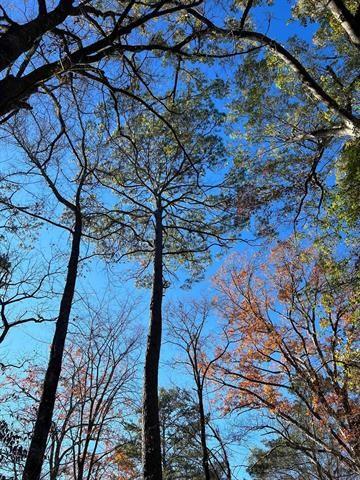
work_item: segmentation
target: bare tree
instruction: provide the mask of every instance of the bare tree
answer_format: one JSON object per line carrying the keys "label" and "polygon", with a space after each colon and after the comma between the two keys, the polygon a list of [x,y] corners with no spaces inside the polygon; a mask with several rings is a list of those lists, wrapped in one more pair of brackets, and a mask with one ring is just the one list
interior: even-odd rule
{"label": "bare tree", "polygon": [[[56,397],[56,404],[47,445],[42,477],[51,480],[59,478],[70,478],[78,480],[104,478],[112,478],[117,469],[116,453],[121,451],[124,434],[123,424],[127,419],[138,400],[136,396],[137,369],[141,336],[134,322],[135,310],[133,305],[125,304],[111,311],[105,306],[81,306],[76,321],[71,323],[68,344],[64,351],[63,366]],[[44,369],[36,359],[36,364],[32,363],[22,372],[15,370],[8,376],[8,392],[2,399],[22,431],[31,433],[31,426],[36,422],[36,411],[33,404],[40,402]],[[17,465],[18,472],[23,468],[20,456]]]}
{"label": "bare tree", "polygon": [[12,329],[18,326],[33,322],[38,323],[54,320],[54,318],[50,313],[50,309],[46,302],[53,297],[51,283],[54,276],[58,273],[55,269],[51,269],[50,263],[41,262],[35,263],[28,258],[25,251],[20,252],[15,252],[15,247],[8,246],[8,253],[2,255],[0,259],[1,278],[0,281],[0,314],[1,320],[0,339],[0,343],[3,343]]}
{"label": "bare tree", "polygon": [[[214,425],[210,416],[210,412],[206,410],[207,387],[211,384],[211,376],[213,367],[226,352],[228,344],[214,352],[214,357],[208,358],[212,351],[213,338],[206,332],[211,306],[207,301],[197,302],[193,301],[188,304],[179,302],[170,309],[168,323],[171,343],[179,348],[185,358],[177,361],[184,364],[192,376],[197,398],[197,403],[199,419],[200,436],[202,449],[202,463],[205,480],[215,478],[231,480],[231,470],[226,443],[222,437],[220,430]],[[220,448],[216,449],[210,445],[214,438]]]}
{"label": "bare tree", "polygon": [[136,379],[140,337],[137,332],[132,332],[131,323],[131,308],[124,306],[120,312],[111,319],[102,318],[105,312],[92,313],[91,325],[75,325],[71,334],[72,340],[65,353],[63,373],[58,394],[58,408],[52,424],[48,448],[49,468],[49,479],[54,480],[60,476],[66,478],[73,478],[77,480],[104,478],[111,478],[115,468],[114,456],[121,448],[123,428],[122,424],[131,412],[130,408],[136,401]]}

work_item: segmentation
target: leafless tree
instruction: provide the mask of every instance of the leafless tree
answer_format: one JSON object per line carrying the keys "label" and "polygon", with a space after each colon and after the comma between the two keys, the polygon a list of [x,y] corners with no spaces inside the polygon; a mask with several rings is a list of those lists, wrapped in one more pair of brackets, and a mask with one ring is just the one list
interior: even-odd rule
{"label": "leafless tree", "polygon": [[[113,478],[114,472],[118,471],[115,455],[121,448],[124,432],[122,425],[138,402],[137,393],[138,366],[141,334],[134,322],[135,316],[135,305],[125,304],[111,311],[102,305],[98,307],[90,306],[80,307],[80,313],[75,322],[71,323],[68,344],[64,351],[63,366],[56,397],[56,404],[46,449],[42,478],[51,480],[72,478],[77,480],[105,478]],[[15,370],[9,375],[7,396],[3,398],[14,418],[17,418],[22,431],[31,433],[31,426],[37,421],[33,401],[40,402],[44,369],[41,365],[30,364],[23,373]],[[12,401],[16,397],[17,405]],[[17,469],[21,471],[20,463]]]}
{"label": "leafless tree", "polygon": [[[211,345],[213,341],[210,334],[205,331],[209,328],[208,322],[212,306],[205,300],[201,302],[178,303],[170,309],[168,323],[171,343],[181,350],[185,358],[177,361],[183,363],[192,376],[197,398],[198,411],[199,415],[200,435],[202,450],[202,462],[205,480],[215,478],[231,480],[232,476],[226,443],[222,437],[220,430],[212,422],[210,412],[206,410],[207,388],[211,382],[211,374],[214,366],[226,352],[227,344],[215,352]],[[211,441],[215,439],[219,448],[210,447]],[[213,358],[209,357],[213,351]]]}
{"label": "leafless tree", "polygon": [[15,252],[15,247],[11,248],[9,244],[8,253],[2,255],[0,260],[1,264],[0,297],[0,314],[1,320],[0,343],[3,343],[12,329],[18,326],[33,322],[38,323],[54,320],[48,301],[54,296],[52,292],[52,282],[53,278],[58,272],[52,268],[49,262],[40,262],[36,263],[27,258],[26,251]]}

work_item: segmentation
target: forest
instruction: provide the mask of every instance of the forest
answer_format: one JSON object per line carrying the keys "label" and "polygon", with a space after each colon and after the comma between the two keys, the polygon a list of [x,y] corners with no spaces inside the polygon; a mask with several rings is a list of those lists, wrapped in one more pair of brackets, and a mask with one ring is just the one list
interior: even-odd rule
{"label": "forest", "polygon": [[0,11],[0,480],[360,480],[360,0],[1,0]]}

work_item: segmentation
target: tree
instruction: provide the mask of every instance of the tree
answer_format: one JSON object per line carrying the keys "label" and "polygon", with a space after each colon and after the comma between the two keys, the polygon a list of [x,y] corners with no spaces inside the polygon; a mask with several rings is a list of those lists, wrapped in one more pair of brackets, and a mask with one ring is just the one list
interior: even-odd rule
{"label": "tree", "polygon": [[99,317],[83,330],[76,328],[77,332],[73,332],[73,340],[67,349],[64,361],[64,373],[61,380],[61,386],[58,396],[59,407],[53,420],[50,444],[48,448],[50,479],[56,479],[60,475],[65,478],[73,478],[77,480],[103,478],[113,478],[114,464],[112,460],[122,428],[122,423],[127,415],[127,405],[132,404],[134,400],[131,395],[135,382],[138,342],[139,337],[132,334],[129,323],[131,312],[127,306],[112,321]]}
{"label": "tree", "polygon": [[314,476],[314,469],[312,464],[298,452],[293,450],[280,438],[267,441],[265,448],[257,448],[252,451],[249,461],[249,466],[247,470],[251,477],[258,480],[274,479],[278,480],[297,479],[309,480],[313,478],[319,478],[316,474]]}
{"label": "tree", "polygon": [[[289,241],[281,244],[273,251],[272,258],[261,264],[259,269],[246,266],[242,269],[230,267],[219,276],[218,283],[220,292],[219,305],[228,321],[227,334],[233,346],[221,360],[217,380],[228,388],[228,397],[226,403],[229,409],[239,411],[243,408],[265,410],[283,423],[292,427],[355,475],[359,472],[358,453],[359,449],[358,434],[359,430],[358,391],[356,384],[359,368],[356,347],[358,304],[358,278],[352,261],[324,254],[311,247],[293,244]],[[303,412],[299,417],[299,407]]]}
{"label": "tree", "polygon": [[[152,100],[147,106],[154,111],[162,107],[163,95],[151,67],[152,59],[146,59],[146,52],[173,53],[172,61],[166,62],[166,78],[172,77],[174,91],[183,63],[200,60],[210,61],[220,57],[245,57],[236,75],[236,81],[240,98],[234,102],[234,116],[246,118],[249,128],[248,142],[262,149],[253,163],[253,148],[239,153],[238,160],[241,176],[238,202],[242,217],[246,219],[255,209],[260,213],[261,233],[272,233],[277,222],[271,214],[276,215],[280,198],[286,203],[277,220],[295,209],[295,219],[297,223],[305,201],[312,209],[323,202],[336,149],[349,139],[357,141],[360,120],[356,115],[357,68],[358,64],[359,32],[358,27],[359,9],[356,1],[315,2],[308,0],[299,2],[293,9],[292,20],[305,24],[317,22],[319,28],[315,38],[322,48],[321,56],[308,44],[293,38],[285,45],[258,30],[252,12],[254,6],[261,6],[261,17],[266,16],[266,2],[241,1],[232,5],[230,18],[226,8],[216,10],[216,17],[222,19],[217,25],[213,12],[203,10],[201,1],[180,5],[164,1],[154,7],[131,2],[104,10],[102,5],[78,4],[63,0],[51,12],[42,0],[34,19],[21,24],[11,19],[4,8],[3,14],[4,30],[1,44],[6,45],[11,37],[13,48],[0,54],[4,67],[11,67],[3,80],[4,114],[12,115],[22,108],[28,108],[27,98],[39,89],[64,87],[69,78],[80,75],[94,87],[93,96],[104,95],[104,90],[113,98],[120,94],[137,100],[144,105],[149,92]],[[60,51],[59,59],[53,50]],[[113,74],[120,70],[120,77]],[[94,64],[102,62],[100,68]]]}
{"label": "tree", "polygon": [[[269,18],[276,13],[271,11],[271,4],[276,2],[255,2],[251,1],[238,2],[225,25],[193,12],[196,17],[214,33],[218,43],[218,53],[233,58],[237,56],[243,60],[238,62],[229,96],[232,102],[232,117],[235,121],[231,129],[238,139],[235,172],[239,184],[237,201],[239,218],[247,221],[251,215],[257,220],[257,227],[260,235],[275,235],[286,220],[294,223],[297,229],[300,224],[306,224],[320,216],[320,207],[340,204],[333,201],[334,167],[344,176],[344,156],[338,153],[349,147],[358,152],[357,141],[359,137],[358,96],[359,43],[353,40],[359,37],[359,28],[349,28],[358,24],[359,12],[357,1],[315,2],[311,0],[299,1],[293,6],[289,20],[295,28],[309,27],[309,38],[313,35],[312,42],[306,38],[293,36],[281,42],[277,40],[277,30],[266,20],[267,4]],[[257,25],[263,23],[272,34],[265,34]],[[245,128],[238,129],[239,119]],[[244,49],[246,45],[252,46],[247,53]]]}
{"label": "tree", "polygon": [[[162,463],[164,480],[178,480],[182,479],[197,480],[204,478],[202,458],[201,430],[199,421],[198,402],[194,400],[190,391],[177,387],[167,389],[161,388],[159,392],[159,419],[161,435]],[[119,448],[120,453],[119,462],[124,462],[125,465],[132,464],[135,472],[137,466],[141,461],[141,428],[136,424],[130,423],[126,426],[131,440],[128,440],[127,449],[125,441]],[[216,479],[229,478],[224,476],[220,465],[214,462],[210,470],[210,479]],[[214,458],[216,453],[209,449]],[[135,474],[133,478],[141,478]]]}
{"label": "tree", "polygon": [[[295,73],[297,79],[309,92],[314,99],[321,102],[328,108],[337,113],[344,123],[345,130],[335,129],[324,133],[328,135],[356,135],[359,123],[358,119],[352,115],[350,105],[342,106],[336,95],[332,95],[332,89],[327,90],[318,79],[317,74],[313,75],[311,69],[306,67],[296,56],[274,39],[247,27],[252,27],[250,15],[255,2],[251,0],[235,6],[233,17],[228,20],[228,29],[218,26],[205,16],[201,14],[194,9],[190,9],[192,14],[210,30],[204,34],[215,33],[219,38],[224,37],[234,42],[235,47],[233,52],[229,52],[229,56],[244,53],[236,49],[240,41],[251,42],[266,47],[272,55],[280,60]],[[340,31],[333,31],[337,29],[338,16],[331,7],[332,2],[326,3],[321,2],[318,9],[314,8],[311,0],[299,3],[298,7],[294,9],[294,16],[304,17],[310,16],[309,21],[318,20],[323,34],[325,28],[328,36],[325,41],[335,43],[335,49],[342,40],[346,32],[344,23],[340,26]],[[343,3],[342,7],[344,16],[352,17],[355,25],[355,17],[358,13],[353,14],[351,10],[356,9],[355,2],[348,2],[352,4],[350,11]],[[332,22],[330,29],[326,23],[330,15]],[[316,136],[323,136],[324,132],[312,132]],[[351,54],[356,55],[356,50],[349,49]],[[250,55],[256,52],[260,49],[252,49]],[[225,51],[222,56],[227,56]],[[264,5],[268,2],[260,2]]]}
{"label": "tree", "polygon": [[[212,340],[210,336],[205,334],[206,322],[209,316],[211,306],[205,301],[201,303],[192,302],[189,306],[179,303],[171,312],[169,324],[171,343],[179,348],[185,355],[185,359],[180,362],[185,364],[192,377],[197,398],[196,402],[199,419],[199,425],[202,454],[202,463],[204,479],[209,480],[214,477],[214,471],[218,469],[217,478],[224,478],[231,480],[231,470],[226,445],[218,428],[213,423],[210,413],[206,411],[206,390],[211,380],[211,375],[214,365],[226,353],[227,344],[210,358]],[[210,449],[209,445],[214,438],[220,447],[220,454],[214,454],[215,448]]]}
{"label": "tree", "polygon": [[[233,2],[112,0],[108,1],[38,0],[11,11],[12,1],[0,7],[0,124],[10,147],[4,154],[14,158],[10,171],[1,171],[1,226],[7,237],[45,236],[46,227],[51,231],[44,251],[55,252],[48,267],[37,259],[28,264],[20,240],[11,244],[1,235],[0,268],[0,344],[17,325],[54,319],[55,330],[44,381],[33,404],[38,407],[22,480],[38,480],[56,416],[56,399],[81,264],[88,258],[102,254],[110,263],[129,259],[140,265],[135,275],[140,285],[151,286],[150,321],[145,358],[142,419],[144,479],[160,480],[165,469],[158,392],[164,297],[173,280],[191,270],[185,285],[201,277],[213,251],[217,253],[232,244],[232,227],[255,226],[260,236],[285,235],[290,220],[297,236],[312,226],[311,249],[302,235],[298,244],[281,243],[262,267],[230,268],[219,282],[219,305],[229,322],[217,355],[204,344],[204,321],[181,310],[184,322],[174,327],[189,364],[196,389],[203,472],[206,478],[232,475],[221,433],[210,421],[204,386],[209,379],[229,394],[224,407],[237,412],[248,408],[265,413],[269,421],[268,430],[280,435],[297,459],[310,460],[319,477],[333,475],[332,465],[349,475],[359,475],[358,353],[355,346],[358,324],[356,308],[359,258],[355,245],[359,216],[359,146],[358,85],[360,8],[356,0],[301,0],[294,2],[288,19],[312,33],[290,38],[265,19],[281,4],[267,0],[237,0]],[[111,466],[106,473],[96,453],[88,455],[99,432],[82,424],[70,430],[80,437],[71,474],[82,478],[91,465],[91,475],[137,477],[139,472],[130,455],[134,443],[119,442],[112,458],[110,445],[100,445]],[[51,470],[56,477],[61,466],[56,455],[70,439],[59,443],[56,431]],[[228,127],[214,105],[220,105],[230,113]],[[54,300],[59,289],[61,268],[65,272],[57,306]],[[220,452],[218,466],[211,448],[215,443]],[[218,73],[226,78],[211,82]],[[228,158],[236,156],[232,170]],[[224,64],[231,72],[219,71]]]}
{"label": "tree", "polygon": [[[191,23],[181,22],[182,14],[186,15],[190,8],[202,4],[201,0],[182,4],[165,0],[155,4],[139,2],[135,0],[114,2],[111,6],[104,2],[59,0],[56,5],[51,5],[45,0],[38,0],[37,7],[33,4],[30,14],[24,3],[24,11],[17,10],[18,19],[9,14],[12,4],[2,6],[1,11],[2,32],[0,38],[0,68],[4,75],[0,82],[0,114],[5,122],[21,109],[31,109],[28,99],[36,93],[41,93],[48,88],[62,88],[73,75],[87,77],[95,72],[116,71],[131,71],[129,65],[136,65],[135,58],[149,51],[176,51],[196,39],[198,35],[193,29]],[[131,77],[137,78],[133,71]],[[183,28],[177,28],[180,22]],[[130,87],[129,94],[134,94]],[[166,37],[168,42],[162,40]]]}
{"label": "tree", "polygon": [[164,478],[170,480],[174,480],[182,478],[194,479],[203,478],[201,438],[197,404],[192,398],[189,392],[183,389],[177,388],[167,390],[163,389],[160,390],[159,408],[161,441],[162,447],[162,458]]}
{"label": "tree", "polygon": [[[247,470],[251,477],[257,480],[265,480],[269,479],[285,480],[290,479],[309,480],[314,479],[321,480],[326,479],[330,480],[334,479],[356,478],[356,474],[353,474],[339,462],[321,448],[307,438],[294,428],[288,427],[284,429],[282,424],[276,425],[280,433],[271,440],[267,440],[262,448],[256,448],[251,451]],[[306,416],[301,419],[306,422]]]}
{"label": "tree", "polygon": [[[39,479],[47,441],[51,425],[57,389],[60,376],[64,349],[75,291],[80,259],[80,247],[86,225],[86,214],[90,213],[94,185],[91,181],[92,161],[97,161],[90,157],[92,152],[87,147],[87,137],[90,133],[85,124],[81,115],[81,98],[76,96],[74,88],[70,88],[69,97],[58,98],[50,92],[49,101],[45,106],[42,119],[38,110],[36,118],[16,116],[12,123],[8,122],[8,130],[25,157],[24,170],[16,166],[5,178],[7,191],[1,201],[10,212],[14,211],[57,227],[68,233],[70,240],[69,256],[66,271],[66,278],[61,297],[50,354],[48,366],[45,375],[41,399],[38,408],[38,412],[23,474],[23,480]],[[70,135],[66,122],[71,120],[71,116],[67,117],[68,99],[75,104],[75,125]],[[28,187],[23,182],[24,176],[28,182],[31,177],[36,180]],[[64,155],[68,156],[69,161],[65,166],[61,161]],[[43,182],[40,190],[37,180]],[[73,177],[75,181],[67,180]]]}
{"label": "tree", "polygon": [[[161,345],[162,325],[162,304],[166,285],[165,274],[173,272],[178,265],[189,266],[195,274],[201,273],[202,267],[210,259],[209,252],[212,246],[227,246],[230,239],[225,237],[225,233],[232,225],[228,191],[220,191],[222,181],[211,181],[211,174],[223,160],[225,151],[216,130],[223,119],[210,100],[211,87],[198,91],[190,84],[187,92],[182,93],[175,101],[171,100],[161,119],[149,111],[130,105],[124,114],[126,123],[109,140],[109,154],[105,163],[97,173],[98,179],[120,199],[120,205],[109,209],[98,228],[110,232],[112,228],[116,233],[105,239],[103,251],[115,260],[126,255],[140,258],[143,271],[152,264],[154,269],[150,280],[152,288],[150,324],[145,358],[143,414],[143,443],[144,477],[150,480],[161,480],[161,449],[158,410],[158,371]],[[120,227],[122,231],[120,238],[117,232]],[[125,238],[124,249],[121,244]]]}
{"label": "tree", "polygon": [[354,244],[356,241],[356,232],[359,231],[360,217],[360,213],[357,199],[360,193],[359,189],[360,169],[358,160],[359,152],[359,140],[347,143],[341,153],[341,158],[336,173],[336,185],[331,194],[329,205],[327,226],[334,225],[340,230],[349,232],[354,232]]}
{"label": "tree", "polygon": [[[19,479],[19,467],[26,456],[26,448],[23,446],[26,440],[22,432],[15,430],[4,420],[0,420],[0,476],[1,480]],[[11,477],[10,477],[6,474],[11,474]]]}
{"label": "tree", "polygon": [[[106,312],[103,307],[90,309],[73,323],[64,355],[63,366],[56,398],[56,404],[46,449],[43,476],[50,480],[71,478],[76,480],[104,478],[113,479],[117,471],[114,452],[121,449],[121,441],[123,434],[123,425],[128,417],[129,409],[137,400],[134,394],[137,371],[136,367],[139,354],[139,335],[131,326],[133,311],[132,305],[123,305],[119,311]],[[3,400],[23,432],[30,431],[36,420],[36,412],[33,407],[33,399],[40,401],[44,369],[39,365],[32,364],[21,374],[15,372],[9,375],[8,388],[9,392]],[[19,461],[17,466],[20,471],[23,467]],[[11,465],[8,458],[6,464]],[[17,405],[13,405],[16,398]]]}

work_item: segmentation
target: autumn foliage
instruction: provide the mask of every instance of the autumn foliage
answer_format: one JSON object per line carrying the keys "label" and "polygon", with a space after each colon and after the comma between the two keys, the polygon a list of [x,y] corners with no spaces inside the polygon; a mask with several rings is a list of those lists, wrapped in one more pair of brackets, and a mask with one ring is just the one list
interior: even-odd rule
{"label": "autumn foliage", "polygon": [[305,247],[289,241],[278,244],[264,263],[253,261],[244,266],[239,258],[234,258],[220,271],[215,280],[219,293],[216,302],[226,322],[226,332],[229,348],[219,363],[214,377],[228,389],[224,407],[229,411],[239,411],[246,408],[264,410],[272,416],[293,427],[319,449],[334,457],[352,472],[360,472],[359,454],[360,416],[357,370],[359,360],[356,348],[358,329],[358,310],[353,267],[347,259],[335,260],[331,255],[320,252],[313,247]]}

